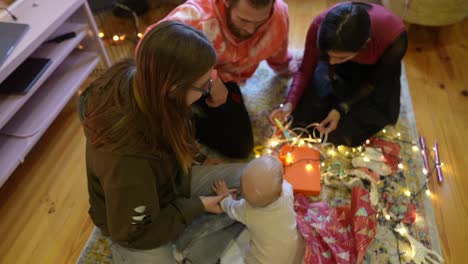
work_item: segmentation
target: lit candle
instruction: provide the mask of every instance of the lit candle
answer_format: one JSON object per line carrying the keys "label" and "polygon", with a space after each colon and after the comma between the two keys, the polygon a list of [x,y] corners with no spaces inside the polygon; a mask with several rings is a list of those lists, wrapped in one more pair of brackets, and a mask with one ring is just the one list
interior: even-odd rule
{"label": "lit candle", "polygon": [[427,173],[426,172],[427,177],[430,177],[430,170],[428,161],[426,145],[424,136],[420,136],[419,138],[421,150],[421,153],[423,157],[425,170]]}
{"label": "lit candle", "polygon": [[434,143],[434,147],[433,147],[435,159],[435,163],[437,175],[439,183],[442,183],[443,181],[443,176],[442,172],[441,165],[438,148],[438,144],[437,139]]}

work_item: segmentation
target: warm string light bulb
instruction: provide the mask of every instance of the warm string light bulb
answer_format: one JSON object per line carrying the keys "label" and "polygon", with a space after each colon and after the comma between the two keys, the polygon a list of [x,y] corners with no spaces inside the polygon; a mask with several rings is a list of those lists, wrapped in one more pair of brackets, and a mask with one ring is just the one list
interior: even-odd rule
{"label": "warm string light bulb", "polygon": [[308,161],[306,165],[306,170],[309,171],[313,169],[313,167]]}
{"label": "warm string light bulb", "polygon": [[118,40],[119,42],[120,38],[118,35],[114,35],[112,39],[117,42]]}
{"label": "warm string light bulb", "polygon": [[404,167],[402,163],[399,163],[398,166],[399,169],[403,169]]}
{"label": "warm string light bulb", "polygon": [[390,220],[391,216],[389,214],[385,214],[385,216],[386,220]]}
{"label": "warm string light bulb", "polygon": [[384,129],[381,131],[385,134],[387,132],[386,129]]}
{"label": "warm string light bulb", "polygon": [[143,34],[139,32],[137,35],[138,38],[140,38],[144,35]]}
{"label": "warm string light bulb", "polygon": [[272,150],[271,149],[267,149],[267,153],[268,155],[272,154]]}
{"label": "warm string light bulb", "polygon": [[364,157],[363,160],[366,162],[370,162],[370,159],[368,157]]}
{"label": "warm string light bulb", "polygon": [[101,38],[102,38],[106,35],[102,32],[99,32],[98,36]]}
{"label": "warm string light bulb", "polygon": [[256,154],[255,157],[258,158],[260,157],[260,154]]}
{"label": "warm string light bulb", "polygon": [[276,140],[271,140],[270,145],[273,149],[274,148],[277,146],[278,146],[279,142]]}
{"label": "warm string light bulb", "polygon": [[368,138],[366,141],[366,144],[370,144],[370,140]]}
{"label": "warm string light bulb", "polygon": [[321,167],[324,167],[325,166],[325,162],[322,162],[321,165]]}
{"label": "warm string light bulb", "polygon": [[286,158],[286,162],[287,164],[291,164],[293,160],[292,155],[289,151],[286,155],[287,157]]}
{"label": "warm string light bulb", "polygon": [[425,192],[428,197],[431,197],[431,192],[428,188]]}
{"label": "warm string light bulb", "polygon": [[405,190],[404,192],[405,196],[410,197],[411,196],[411,192],[409,190]]}
{"label": "warm string light bulb", "polygon": [[400,227],[402,228],[398,228],[397,231],[400,235],[404,235],[408,232],[407,231],[405,227]]}
{"label": "warm string light bulb", "polygon": [[413,151],[416,152],[420,149],[418,148],[415,144],[412,148]]}
{"label": "warm string light bulb", "polygon": [[424,175],[428,175],[428,170],[425,168],[423,168],[422,171]]}
{"label": "warm string light bulb", "polygon": [[401,133],[399,131],[397,134],[397,137],[401,137]]}

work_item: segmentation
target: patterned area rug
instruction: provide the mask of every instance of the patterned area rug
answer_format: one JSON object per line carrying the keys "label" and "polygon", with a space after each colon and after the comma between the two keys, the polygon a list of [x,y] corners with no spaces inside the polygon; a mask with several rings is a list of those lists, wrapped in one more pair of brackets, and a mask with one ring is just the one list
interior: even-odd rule
{"label": "patterned area rug", "polygon": [[[414,116],[405,73],[402,78],[402,93],[401,100],[402,104],[400,118],[396,126],[386,128],[386,133],[380,133],[378,136],[387,140],[399,143],[401,147],[401,162],[404,166],[394,176],[385,178],[379,186],[380,192],[402,192],[398,187],[404,187],[415,193],[425,184],[425,177],[422,172],[423,164],[420,152],[414,150],[412,146],[417,145],[417,135]],[[283,99],[290,83],[290,79],[280,78],[273,73],[266,63],[262,62],[253,77],[248,80],[242,87],[243,96],[253,124],[256,144],[262,144],[270,134],[270,126],[267,118],[272,109],[278,105]],[[411,262],[404,257],[398,258],[408,249],[409,245],[401,242],[398,244],[390,222],[380,219],[378,223],[377,232],[375,238],[368,248],[364,263],[407,263]],[[427,247],[440,253],[440,246],[430,198],[425,195],[419,195],[415,201],[417,209],[417,218],[414,224],[409,227],[409,233]],[[78,263],[112,263],[112,257],[108,246],[110,242],[100,234],[99,230],[95,229],[92,234],[80,257]],[[322,185],[322,191],[319,197],[311,198],[311,201],[323,200],[333,207],[348,204],[350,197],[350,190],[346,187]],[[229,253],[222,263],[238,263],[234,256],[240,252],[245,243],[244,239],[233,244]],[[346,159],[339,160],[346,165]]]}

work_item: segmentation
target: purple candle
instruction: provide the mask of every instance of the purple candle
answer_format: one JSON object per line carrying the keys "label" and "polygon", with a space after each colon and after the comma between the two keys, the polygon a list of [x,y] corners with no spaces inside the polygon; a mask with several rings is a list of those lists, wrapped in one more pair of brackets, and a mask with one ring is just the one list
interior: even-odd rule
{"label": "purple candle", "polygon": [[443,181],[443,176],[442,172],[440,159],[439,155],[437,139],[434,143],[433,149],[435,157],[435,165],[438,179],[439,183],[442,183]]}
{"label": "purple candle", "polygon": [[420,136],[419,138],[421,150],[421,153],[423,157],[425,170],[427,178],[428,176],[429,178],[431,173],[428,161],[427,152],[424,136]]}

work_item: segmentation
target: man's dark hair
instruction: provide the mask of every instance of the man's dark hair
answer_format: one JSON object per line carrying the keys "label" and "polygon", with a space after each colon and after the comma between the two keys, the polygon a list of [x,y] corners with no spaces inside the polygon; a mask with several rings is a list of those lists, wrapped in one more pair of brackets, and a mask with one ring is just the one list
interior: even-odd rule
{"label": "man's dark hair", "polygon": [[354,3],[346,3],[338,5],[329,11],[321,25],[318,34],[318,47],[322,52],[326,52],[332,50],[352,52],[356,52],[360,50],[369,38],[371,34],[371,22],[370,17],[367,11],[373,7],[369,4],[352,2]]}
{"label": "man's dark hair", "polygon": [[[247,0],[248,3],[252,6],[256,8],[260,8],[265,7],[271,4],[272,2],[273,4],[275,0]],[[229,4],[231,7],[235,7],[238,4],[239,0],[228,0]]]}

